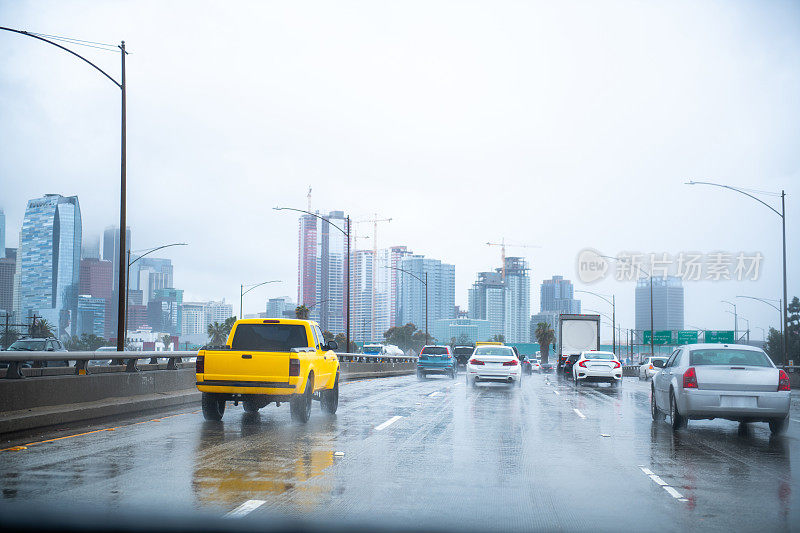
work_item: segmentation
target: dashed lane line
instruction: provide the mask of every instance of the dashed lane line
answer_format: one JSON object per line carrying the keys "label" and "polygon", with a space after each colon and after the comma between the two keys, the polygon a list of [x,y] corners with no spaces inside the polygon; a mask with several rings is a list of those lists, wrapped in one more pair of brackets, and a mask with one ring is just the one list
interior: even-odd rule
{"label": "dashed lane line", "polygon": [[573,410],[577,415],[583,419],[587,418],[586,417],[581,411],[576,408],[573,409]]}
{"label": "dashed lane line", "polygon": [[554,388],[553,392],[554,394],[559,395],[561,394],[556,390]]}
{"label": "dashed lane line", "polygon": [[393,417],[389,419],[381,424],[375,427],[375,431],[380,431],[386,428],[402,418],[402,416],[393,416]]}
{"label": "dashed lane line", "polygon": [[669,486],[663,479],[644,466],[640,465],[639,467],[641,471],[662,488],[675,499],[682,502],[687,502],[688,500],[677,490],[673,487]]}
{"label": "dashed lane line", "polygon": [[428,393],[428,397],[434,397],[439,395],[442,394],[441,391],[435,391],[429,394]]}
{"label": "dashed lane line", "polygon": [[225,518],[240,518],[245,516],[265,503],[267,503],[263,500],[248,500],[242,504],[231,511],[224,515]]}

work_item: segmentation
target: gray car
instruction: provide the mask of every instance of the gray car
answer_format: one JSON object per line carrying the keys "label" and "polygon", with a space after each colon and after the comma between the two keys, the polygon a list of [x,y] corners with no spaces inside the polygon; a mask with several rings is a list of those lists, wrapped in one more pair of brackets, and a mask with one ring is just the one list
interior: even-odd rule
{"label": "gray car", "polygon": [[773,434],[781,433],[788,427],[790,403],[790,386],[787,374],[775,366],[763,350],[745,345],[725,344],[695,344],[678,347],[671,355],[660,372],[654,375],[651,387],[651,412],[654,421],[661,421],[669,414],[673,430],[685,427],[689,419],[708,419],[721,418],[745,423],[759,421],[768,423]]}

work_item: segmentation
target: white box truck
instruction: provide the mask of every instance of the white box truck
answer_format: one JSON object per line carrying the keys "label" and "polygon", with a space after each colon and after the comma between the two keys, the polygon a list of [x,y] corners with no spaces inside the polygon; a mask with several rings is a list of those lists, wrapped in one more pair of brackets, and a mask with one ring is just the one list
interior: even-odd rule
{"label": "white box truck", "polygon": [[561,314],[559,318],[558,351],[558,365],[557,372],[562,372],[566,375],[571,373],[573,364],[577,357],[573,357],[571,361],[569,356],[579,356],[582,351],[600,350],[600,315],[586,314]]}

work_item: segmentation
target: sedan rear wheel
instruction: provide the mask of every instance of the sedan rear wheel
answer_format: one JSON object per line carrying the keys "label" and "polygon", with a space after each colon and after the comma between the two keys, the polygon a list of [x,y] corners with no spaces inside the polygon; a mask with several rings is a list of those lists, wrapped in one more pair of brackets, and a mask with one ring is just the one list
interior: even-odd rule
{"label": "sedan rear wheel", "polygon": [[655,392],[653,388],[651,388],[651,415],[654,422],[662,422],[665,418],[665,414],[659,410],[656,401]]}
{"label": "sedan rear wheel", "polygon": [[788,426],[789,422],[789,417],[788,415],[784,418],[779,418],[773,419],[769,421],[769,426],[770,430],[773,435],[778,435],[784,433]]}
{"label": "sedan rear wheel", "polygon": [[671,426],[673,431],[687,427],[687,419],[681,415],[678,411],[676,399],[673,390],[670,393],[670,410]]}

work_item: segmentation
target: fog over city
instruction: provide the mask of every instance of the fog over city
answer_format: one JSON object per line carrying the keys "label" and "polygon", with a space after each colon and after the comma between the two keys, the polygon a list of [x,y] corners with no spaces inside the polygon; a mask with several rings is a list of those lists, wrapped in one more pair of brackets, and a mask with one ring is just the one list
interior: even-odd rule
{"label": "fog over city", "polygon": [[[184,301],[224,298],[238,309],[239,285],[281,279],[246,297],[244,314],[262,311],[269,296],[297,296],[298,216],[273,209],[275,205],[306,209],[309,186],[314,211],[342,210],[358,221],[376,215],[393,221],[379,225],[377,247],[400,245],[456,266],[456,303],[464,309],[476,273],[500,267],[500,250],[485,243],[505,241],[539,248],[508,248],[507,255],[524,255],[531,263],[531,313],[539,311],[539,283],[557,273],[575,281],[575,288],[617,294],[617,321],[634,328],[634,282],[606,279],[590,286],[579,283],[576,271],[577,254],[587,247],[615,257],[619,252],[763,254],[757,281],[685,281],[685,323],[716,329],[734,329],[722,300],[745,295],[781,298],[781,220],[765,207],[732,191],[683,184],[690,180],[709,181],[773,193],[786,190],[789,298],[800,292],[797,231],[800,226],[800,4],[787,2],[402,2],[237,2],[154,2],[0,1],[0,25],[106,43],[125,41],[128,48],[128,217],[134,250],[175,242],[190,243],[157,256],[172,258],[176,286],[185,290]],[[6,214],[7,246],[16,246],[27,200],[51,193],[79,196],[84,239],[99,238],[105,227],[119,223],[119,91],[90,67],[37,41],[0,33],[0,206]],[[739,311],[755,326],[778,328],[777,312],[754,301],[740,303]],[[81,47],[80,51],[116,76],[119,72],[119,54]],[[586,295],[584,308],[607,310],[604,304]],[[759,196],[779,211],[780,197]],[[372,236],[371,224],[358,226],[359,234]],[[373,247],[372,240],[358,240],[358,247]]]}

